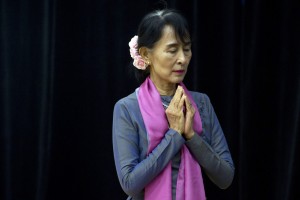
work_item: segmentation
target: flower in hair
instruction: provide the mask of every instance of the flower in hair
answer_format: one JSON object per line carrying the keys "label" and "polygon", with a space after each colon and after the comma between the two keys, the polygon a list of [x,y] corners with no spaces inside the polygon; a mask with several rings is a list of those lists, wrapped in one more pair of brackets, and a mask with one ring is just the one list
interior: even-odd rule
{"label": "flower in hair", "polygon": [[148,66],[145,61],[141,56],[138,51],[138,43],[137,45],[138,40],[138,36],[134,36],[129,43],[130,50],[130,54],[134,61],[133,60],[133,65],[137,68],[143,70],[145,70],[147,67]]}

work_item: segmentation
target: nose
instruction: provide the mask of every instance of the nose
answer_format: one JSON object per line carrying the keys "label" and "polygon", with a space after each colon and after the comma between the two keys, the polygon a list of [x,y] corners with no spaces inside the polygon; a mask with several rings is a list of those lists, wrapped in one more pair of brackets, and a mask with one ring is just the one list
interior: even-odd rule
{"label": "nose", "polygon": [[177,63],[180,65],[184,65],[186,63],[187,59],[187,55],[185,55],[185,53],[183,49],[182,48],[179,52],[178,50],[178,56]]}

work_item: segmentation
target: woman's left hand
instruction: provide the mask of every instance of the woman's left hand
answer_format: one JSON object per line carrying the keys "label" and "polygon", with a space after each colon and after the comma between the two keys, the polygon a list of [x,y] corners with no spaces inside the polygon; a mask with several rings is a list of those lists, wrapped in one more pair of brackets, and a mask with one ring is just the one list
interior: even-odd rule
{"label": "woman's left hand", "polygon": [[193,125],[195,110],[192,104],[186,94],[185,97],[185,105],[186,109],[185,120],[185,125],[184,129],[183,136],[188,140],[192,138],[194,134]]}

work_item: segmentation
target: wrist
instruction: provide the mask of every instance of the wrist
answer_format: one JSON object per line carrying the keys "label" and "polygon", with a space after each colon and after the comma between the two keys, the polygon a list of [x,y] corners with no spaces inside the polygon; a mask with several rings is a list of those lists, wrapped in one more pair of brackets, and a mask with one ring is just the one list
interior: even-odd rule
{"label": "wrist", "polygon": [[182,136],[183,135],[183,131],[180,131],[180,129],[169,127],[169,129],[171,129],[175,131],[180,135]]}
{"label": "wrist", "polygon": [[193,132],[192,132],[188,134],[185,134],[182,136],[186,139],[184,140],[189,140],[193,137],[195,133]]}

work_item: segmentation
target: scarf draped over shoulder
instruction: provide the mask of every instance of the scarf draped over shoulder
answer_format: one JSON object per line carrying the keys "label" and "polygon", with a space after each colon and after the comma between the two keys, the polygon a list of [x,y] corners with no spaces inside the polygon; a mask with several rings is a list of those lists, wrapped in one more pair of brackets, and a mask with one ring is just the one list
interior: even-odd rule
{"label": "scarf draped over shoulder", "polygon": [[[147,156],[151,153],[164,137],[169,128],[168,125],[168,121],[162,104],[160,95],[150,78],[148,77],[139,88],[138,97],[138,102],[146,129],[148,137],[148,147]],[[176,189],[176,200],[206,200],[201,170],[200,166],[190,153],[187,147],[184,144],[181,150],[181,161],[178,174]],[[172,200],[172,177],[171,160],[160,174],[152,180],[145,188],[145,200]],[[180,83],[191,102],[195,110],[193,129],[199,135],[202,131],[202,122],[196,105],[191,95],[183,83]]]}

